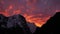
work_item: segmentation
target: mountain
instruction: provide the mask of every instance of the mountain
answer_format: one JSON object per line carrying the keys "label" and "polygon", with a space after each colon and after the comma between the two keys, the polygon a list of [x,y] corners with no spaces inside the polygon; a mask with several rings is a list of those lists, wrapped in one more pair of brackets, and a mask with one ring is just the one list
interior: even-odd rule
{"label": "mountain", "polygon": [[[8,32],[12,34],[12,33],[15,34],[13,33],[19,34],[17,33],[22,34],[32,34],[30,31],[30,30],[24,17],[23,16],[18,14],[19,15],[15,15],[8,17],[3,16],[5,15],[0,14],[0,33],[4,34],[8,33]],[[3,27],[1,27],[2,24]]]}
{"label": "mountain", "polygon": [[[23,17],[22,15],[18,14],[17,15],[10,16],[9,20],[8,20],[8,24],[9,24],[8,28],[10,26],[11,27],[11,25],[13,26],[17,24],[21,27],[26,34],[30,34],[31,33],[29,27],[28,28],[27,21],[26,21],[25,17]],[[9,23],[11,23],[9,24]],[[10,25],[10,24],[12,24]]]}
{"label": "mountain", "polygon": [[34,33],[32,34],[41,34],[40,31],[40,27],[36,27],[36,29]]}
{"label": "mountain", "polygon": [[0,26],[5,27],[7,26],[8,17],[3,16],[5,15],[0,14]]}
{"label": "mountain", "polygon": [[17,24],[16,25],[7,29],[7,33],[10,34],[15,34],[13,33],[18,34],[26,34],[21,27]]}
{"label": "mountain", "polygon": [[34,23],[27,22],[28,27],[29,27],[31,32],[34,33],[37,27],[36,26]]}
{"label": "mountain", "polygon": [[60,12],[57,12],[57,13],[48,20],[47,20],[46,24],[44,24],[41,28],[37,27],[35,32],[33,33],[36,34],[60,34]]}
{"label": "mountain", "polygon": [[41,29],[40,32],[42,34],[60,34],[60,12],[58,12],[46,22],[47,23],[43,25],[40,29]]}
{"label": "mountain", "polygon": [[7,23],[8,17],[3,16],[5,15],[0,14],[0,34],[2,34],[6,33],[7,29],[6,30],[7,26]]}

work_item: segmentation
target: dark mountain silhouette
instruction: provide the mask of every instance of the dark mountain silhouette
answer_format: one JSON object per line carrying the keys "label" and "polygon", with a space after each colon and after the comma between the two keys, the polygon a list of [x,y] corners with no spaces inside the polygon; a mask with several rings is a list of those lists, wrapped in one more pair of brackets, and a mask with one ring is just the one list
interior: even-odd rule
{"label": "dark mountain silhouette", "polygon": [[[11,34],[9,33],[14,34],[14,33],[17,34],[32,34],[30,31],[30,30],[26,23],[27,23],[24,17],[23,16],[18,14],[19,15],[15,15],[8,17],[6,17],[1,14],[0,13],[0,33],[5,34]],[[4,28],[5,25],[7,27]],[[1,25],[3,26],[2,28]]]}
{"label": "dark mountain silhouette", "polygon": [[[38,34],[60,34],[60,12],[57,12],[54,16],[50,18],[50,19],[46,22],[46,24],[43,25],[40,29],[40,31],[37,30],[35,30],[38,31],[38,32],[36,32],[35,34],[38,33]],[[39,32],[40,32],[40,33]]]}
{"label": "dark mountain silhouette", "polygon": [[7,26],[7,23],[8,17],[3,16],[5,15],[0,14],[0,33],[2,34],[6,33],[7,29],[6,30]]}
{"label": "dark mountain silhouette", "polygon": [[40,27],[36,27],[36,29],[34,33],[32,34],[41,34],[40,31]]}
{"label": "dark mountain silhouette", "polygon": [[36,29],[36,25],[33,23],[27,22],[28,27],[29,27],[31,32],[34,33]]}
{"label": "dark mountain silhouette", "polygon": [[[13,18],[11,20],[15,21],[14,24],[15,26],[16,22],[23,30],[26,34],[31,34],[30,30],[24,17],[23,16],[18,14],[19,15],[15,15],[9,18]],[[12,22],[11,21],[11,23],[12,23]]]}
{"label": "dark mountain silhouette", "polygon": [[3,16],[5,15],[0,14],[0,25],[4,25],[7,26],[7,23],[8,17]]}
{"label": "dark mountain silhouette", "polygon": [[26,34],[21,27],[17,24],[16,25],[10,28],[8,28],[7,33],[10,34],[15,34],[13,33],[18,34]]}

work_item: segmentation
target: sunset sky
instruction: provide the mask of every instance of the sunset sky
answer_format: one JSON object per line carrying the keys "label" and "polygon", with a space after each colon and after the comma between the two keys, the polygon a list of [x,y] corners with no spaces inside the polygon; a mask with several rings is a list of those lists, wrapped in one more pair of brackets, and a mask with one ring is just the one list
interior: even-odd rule
{"label": "sunset sky", "polygon": [[0,0],[0,14],[3,14],[8,17],[9,16],[16,15],[14,14],[19,14],[23,15],[26,19],[28,21],[32,23],[36,23],[34,24],[39,27],[46,22],[49,18],[55,14],[55,13],[60,11],[60,0]]}

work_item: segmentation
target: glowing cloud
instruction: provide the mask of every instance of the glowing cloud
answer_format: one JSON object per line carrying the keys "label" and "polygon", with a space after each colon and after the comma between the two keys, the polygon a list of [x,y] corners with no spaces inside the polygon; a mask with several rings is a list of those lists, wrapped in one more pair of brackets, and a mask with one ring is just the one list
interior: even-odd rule
{"label": "glowing cloud", "polygon": [[60,1],[58,0],[0,0],[0,14],[2,14],[8,17],[16,14],[22,14],[26,19],[28,21],[32,23],[35,23],[36,26],[40,27],[44,24],[45,24],[46,21],[53,15],[57,12],[60,11],[60,6],[59,8],[60,4]]}

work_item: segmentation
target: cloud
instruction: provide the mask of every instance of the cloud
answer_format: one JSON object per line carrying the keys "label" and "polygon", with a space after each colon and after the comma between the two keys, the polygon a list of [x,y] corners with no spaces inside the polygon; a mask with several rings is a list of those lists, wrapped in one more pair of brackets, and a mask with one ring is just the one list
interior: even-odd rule
{"label": "cloud", "polygon": [[42,25],[46,22],[48,18],[52,16],[57,12],[60,10],[60,0],[2,0],[4,1],[0,1],[1,4],[0,4],[2,7],[0,8],[4,8],[0,10],[0,14],[4,14],[6,16],[11,16],[17,14],[21,14],[25,17],[27,21],[32,22],[30,23],[34,22],[37,26]]}

